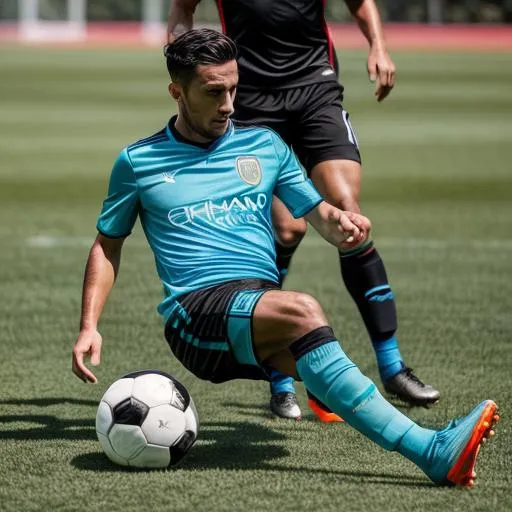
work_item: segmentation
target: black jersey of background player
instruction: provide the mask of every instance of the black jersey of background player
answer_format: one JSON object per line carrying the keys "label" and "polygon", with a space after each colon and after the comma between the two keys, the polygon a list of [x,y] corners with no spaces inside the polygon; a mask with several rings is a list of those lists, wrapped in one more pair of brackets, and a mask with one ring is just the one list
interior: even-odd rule
{"label": "black jersey of background player", "polygon": [[237,43],[239,51],[239,88],[273,88],[294,87],[337,78],[337,63],[333,45],[324,16],[324,5],[327,0],[216,0],[223,31],[227,35]]}

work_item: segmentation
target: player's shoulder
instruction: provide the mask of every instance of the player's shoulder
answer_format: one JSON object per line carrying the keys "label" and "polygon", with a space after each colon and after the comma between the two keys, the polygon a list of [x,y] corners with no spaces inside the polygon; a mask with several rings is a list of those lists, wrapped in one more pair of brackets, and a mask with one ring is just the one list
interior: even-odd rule
{"label": "player's shoulder", "polygon": [[139,164],[146,162],[150,159],[156,158],[159,152],[159,146],[162,144],[168,144],[169,139],[164,128],[149,136],[142,138],[131,143],[124,147],[119,154],[118,160],[127,162],[132,168],[134,172],[139,168]]}
{"label": "player's shoulder", "polygon": [[165,127],[152,135],[142,138],[126,146],[125,150],[130,153],[138,149],[143,148],[157,144],[160,142],[164,142],[168,140]]}
{"label": "player's shoulder", "polygon": [[280,136],[276,131],[269,127],[265,125],[245,125],[240,123],[236,121],[233,121],[234,130],[237,135],[257,138],[260,137],[265,138],[273,144],[276,138],[281,140]]}

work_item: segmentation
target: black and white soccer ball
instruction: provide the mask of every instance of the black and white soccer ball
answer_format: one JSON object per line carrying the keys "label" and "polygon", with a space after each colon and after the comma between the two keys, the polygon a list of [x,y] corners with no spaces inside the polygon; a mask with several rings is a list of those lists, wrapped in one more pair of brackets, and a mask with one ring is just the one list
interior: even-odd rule
{"label": "black and white soccer ball", "polygon": [[113,383],[104,394],[98,407],[96,419],[96,432],[100,443],[107,456],[114,462],[121,465],[142,468],[164,468],[175,464],[182,460],[197,438],[199,423],[198,415],[193,400],[184,386],[172,376],[156,370],[143,370],[126,375]]}

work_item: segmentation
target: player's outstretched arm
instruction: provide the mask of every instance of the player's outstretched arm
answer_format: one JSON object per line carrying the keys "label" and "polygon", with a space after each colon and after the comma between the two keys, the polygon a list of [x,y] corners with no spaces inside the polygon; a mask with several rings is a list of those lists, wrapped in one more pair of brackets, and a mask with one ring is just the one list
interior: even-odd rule
{"label": "player's outstretched arm", "polygon": [[172,0],[169,7],[167,23],[167,42],[170,44],[180,35],[192,29],[193,25],[193,17],[196,7],[201,0]]}
{"label": "player's outstretched arm", "polygon": [[112,239],[99,234],[96,239],[90,251],[85,271],[82,298],[82,309],[80,325],[80,332],[73,349],[72,362],[72,371],[79,378],[85,382],[97,383],[97,377],[85,366],[84,359],[88,357],[92,365],[97,366],[100,362],[102,339],[97,329],[98,322],[105,303],[114,283],[119,269],[121,252],[124,238]]}
{"label": "player's outstretched arm", "polygon": [[365,241],[369,236],[371,225],[369,219],[359,214],[340,210],[324,201],[322,201],[312,210],[305,216],[306,220],[318,231],[321,236],[334,246],[344,250],[350,250]]}
{"label": "player's outstretched arm", "polygon": [[367,64],[369,77],[372,82],[376,82],[375,94],[377,101],[381,101],[388,96],[395,84],[396,76],[396,68],[387,51],[381,19],[375,0],[345,0],[361,31],[367,40],[370,46]]}

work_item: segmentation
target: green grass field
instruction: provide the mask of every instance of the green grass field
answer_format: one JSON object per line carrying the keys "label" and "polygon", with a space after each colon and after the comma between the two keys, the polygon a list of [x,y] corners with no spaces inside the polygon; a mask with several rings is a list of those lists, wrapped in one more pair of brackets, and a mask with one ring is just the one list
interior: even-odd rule
{"label": "green grass field", "polygon": [[[321,425],[307,411],[303,386],[297,385],[305,419],[296,423],[271,418],[267,410],[268,387],[262,382],[236,382],[216,386],[198,381],[170,356],[155,307],[160,298],[160,287],[140,227],[126,244],[119,280],[105,310],[101,327],[104,343],[99,386],[83,385],[70,372],[71,348],[77,334],[83,269],[112,162],[121,146],[161,129],[174,107],[166,92],[167,76],[159,51],[42,50],[0,47],[0,284],[0,510],[5,511],[240,511],[335,511],[501,511],[512,510],[511,376],[512,364],[512,145],[512,54],[395,53],[400,82],[390,98],[378,106],[366,77],[363,53],[341,53],[348,110],[360,140],[364,160],[363,209],[373,220],[376,244],[384,258],[398,304],[402,354],[420,377],[441,389],[443,399],[432,409],[407,409],[412,418],[436,429],[487,397],[498,401],[502,416],[495,440],[482,450],[475,489],[435,488],[410,462],[373,445],[346,425]],[[105,388],[122,374],[143,367],[170,371],[186,385],[196,402],[202,424],[198,441],[179,469],[153,472],[128,471],[111,464],[102,453],[94,431],[95,408]],[[374,355],[358,314],[341,283],[334,249],[310,233],[297,255],[286,287],[310,292],[319,298],[348,354],[379,384]]]}

